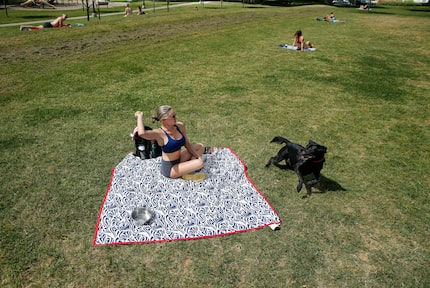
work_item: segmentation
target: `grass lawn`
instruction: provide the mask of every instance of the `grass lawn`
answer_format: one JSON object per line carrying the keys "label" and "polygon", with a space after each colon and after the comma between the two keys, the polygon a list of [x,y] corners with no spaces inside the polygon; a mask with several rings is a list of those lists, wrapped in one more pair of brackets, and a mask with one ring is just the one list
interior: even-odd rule
{"label": "grass lawn", "polygon": [[[114,15],[96,20],[70,20],[65,23],[86,23],[85,27],[20,32],[18,26],[0,28],[0,283],[2,287],[396,287],[430,287],[430,202],[429,198],[430,118],[430,58],[428,45],[430,37],[429,6],[375,6],[370,13],[351,8],[337,8],[328,6],[274,7],[225,3],[217,3],[164,10],[137,17]],[[179,120],[186,122],[190,140],[213,146],[230,146],[247,165],[249,176],[277,211],[283,222],[280,231],[266,229],[209,239],[140,245],[92,246],[97,218],[113,168],[135,147],[128,137],[135,124],[134,111],[144,111],[146,124],[157,106],[164,104],[174,106]],[[310,138],[328,147],[323,182],[328,190],[305,199],[295,192],[297,181],[295,173],[274,168],[265,169],[263,164],[281,148],[268,142],[277,134],[304,145]],[[279,43],[292,43],[292,34],[302,28],[306,39],[315,43],[317,51],[303,52],[281,49]],[[314,21],[332,11],[347,24]],[[15,20],[36,15],[19,13]]]}

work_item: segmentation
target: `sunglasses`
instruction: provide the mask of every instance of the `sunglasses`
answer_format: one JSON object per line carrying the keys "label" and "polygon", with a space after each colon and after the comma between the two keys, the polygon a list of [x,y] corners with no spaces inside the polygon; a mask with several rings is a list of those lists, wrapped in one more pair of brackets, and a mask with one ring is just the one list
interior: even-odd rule
{"label": "sunglasses", "polygon": [[174,114],[171,116],[164,119],[176,119],[176,114]]}

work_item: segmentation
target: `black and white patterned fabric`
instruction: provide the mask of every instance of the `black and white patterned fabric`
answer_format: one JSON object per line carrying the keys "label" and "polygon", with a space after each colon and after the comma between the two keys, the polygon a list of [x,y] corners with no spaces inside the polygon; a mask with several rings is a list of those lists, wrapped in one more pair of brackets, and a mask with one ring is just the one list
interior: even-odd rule
{"label": "black and white patterned fabric", "polygon": [[[127,155],[115,168],[101,208],[99,214],[93,245],[108,245],[146,243],[180,240],[188,240],[220,236],[257,229],[269,226],[273,229],[277,228],[281,223],[277,214],[265,197],[261,194],[246,174],[245,166],[236,154],[229,148],[221,148],[211,154],[204,155],[205,159],[205,167],[201,170],[206,174],[206,178],[203,182],[186,181],[182,179],[172,179],[162,176],[160,172],[161,158],[143,160],[131,154]],[[150,223],[146,225],[138,225],[131,216],[131,211],[138,206],[150,209],[155,213]]]}

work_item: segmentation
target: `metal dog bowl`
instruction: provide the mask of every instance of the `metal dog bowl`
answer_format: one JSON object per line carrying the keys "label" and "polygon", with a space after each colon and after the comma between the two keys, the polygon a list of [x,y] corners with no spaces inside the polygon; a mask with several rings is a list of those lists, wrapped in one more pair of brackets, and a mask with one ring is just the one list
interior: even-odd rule
{"label": "metal dog bowl", "polygon": [[137,225],[144,225],[149,224],[154,215],[154,212],[151,210],[147,208],[141,208],[139,207],[132,210],[131,217],[135,220]]}

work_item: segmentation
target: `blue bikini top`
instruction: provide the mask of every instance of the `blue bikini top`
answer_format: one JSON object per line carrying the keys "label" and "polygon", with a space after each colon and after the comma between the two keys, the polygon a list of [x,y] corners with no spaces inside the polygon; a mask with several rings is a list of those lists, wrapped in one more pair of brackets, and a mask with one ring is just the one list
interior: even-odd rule
{"label": "blue bikini top", "polygon": [[161,146],[162,151],[165,153],[172,153],[177,151],[181,149],[181,147],[185,145],[186,141],[184,136],[180,130],[177,125],[174,125],[178,131],[179,131],[182,136],[181,139],[177,140],[171,137],[170,136],[164,129],[160,128],[166,135],[168,140],[168,142],[163,146]]}

